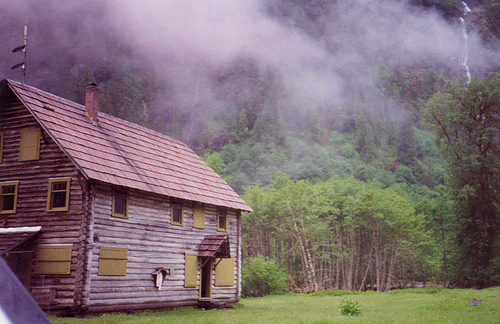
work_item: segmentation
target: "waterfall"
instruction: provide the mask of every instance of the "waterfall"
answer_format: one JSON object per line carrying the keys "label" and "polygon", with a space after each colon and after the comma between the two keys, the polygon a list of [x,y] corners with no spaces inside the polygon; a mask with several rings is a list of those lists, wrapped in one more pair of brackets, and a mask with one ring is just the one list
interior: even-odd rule
{"label": "waterfall", "polygon": [[463,15],[459,18],[461,22],[464,41],[464,43],[462,53],[462,61],[461,63],[465,70],[466,74],[466,79],[467,84],[469,84],[471,80],[471,76],[470,71],[468,64],[468,35],[465,20],[464,18],[471,10],[465,2],[462,2],[463,11]]}

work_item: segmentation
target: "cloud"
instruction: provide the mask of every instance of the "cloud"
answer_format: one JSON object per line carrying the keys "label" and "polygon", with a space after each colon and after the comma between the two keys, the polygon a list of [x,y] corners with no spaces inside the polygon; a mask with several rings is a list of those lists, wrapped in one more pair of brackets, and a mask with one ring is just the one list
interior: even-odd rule
{"label": "cloud", "polygon": [[[460,58],[463,41],[459,22],[445,20],[435,12],[408,6],[405,1],[377,0],[334,1],[234,0],[89,0],[74,2],[56,0],[40,2],[33,0],[5,2],[3,17],[25,17],[30,22],[32,66],[39,74],[44,68],[43,62],[56,55],[62,58],[69,54],[72,59],[65,59],[64,67],[103,60],[111,63],[115,60],[135,60],[148,71],[152,71],[159,83],[165,85],[164,93],[155,104],[158,109],[175,109],[193,119],[210,116],[211,112],[232,109],[234,102],[221,102],[214,89],[214,79],[238,60],[245,57],[253,59],[255,69],[264,75],[269,72],[275,76],[274,99],[267,105],[289,114],[296,113],[300,116],[319,109],[341,116],[352,106],[353,99],[362,93],[367,103],[380,101],[372,86],[378,82],[377,67],[382,64],[390,67],[409,66],[427,61],[461,73]],[[492,54],[483,50],[477,37],[472,34],[468,43],[476,47],[470,51],[471,63],[484,64],[494,61]]]}

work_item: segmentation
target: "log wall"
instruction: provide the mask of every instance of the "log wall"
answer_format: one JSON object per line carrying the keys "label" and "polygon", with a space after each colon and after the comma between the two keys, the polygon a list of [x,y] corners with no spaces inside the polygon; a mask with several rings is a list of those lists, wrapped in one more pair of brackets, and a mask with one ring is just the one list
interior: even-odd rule
{"label": "log wall", "polygon": [[[199,272],[197,288],[184,288],[184,272],[185,252],[197,253],[200,244],[206,235],[222,234],[217,229],[216,206],[205,206],[205,229],[193,228],[192,206],[191,202],[183,202],[183,226],[172,225],[170,221],[170,198],[129,190],[129,211],[127,219],[112,217],[112,186],[105,184],[97,183],[94,208],[93,246],[90,270],[90,287],[89,310],[96,312],[153,308],[164,308],[197,304],[199,296]],[[236,302],[239,298],[240,276],[239,270],[240,250],[239,215],[234,211],[227,212],[231,255],[236,257],[234,278],[236,284],[231,287],[213,287],[215,271],[212,280],[212,302],[220,304]],[[99,246],[128,248],[127,276],[98,276]],[[173,270],[165,281],[161,290],[155,287],[152,274],[158,266]]]}
{"label": "log wall", "polygon": [[[13,101],[0,107],[0,133],[4,133],[3,154],[2,163],[0,163],[0,182],[13,181],[19,181],[16,214],[0,214],[0,227],[42,226],[41,232],[36,239],[35,244],[73,244],[72,250],[71,273],[67,275],[38,275],[32,274],[31,287],[49,287],[55,290],[55,297],[52,303],[39,302],[46,305],[43,309],[69,308],[73,306],[75,286],[77,279],[76,275],[78,267],[77,263],[81,230],[82,216],[82,190],[78,180],[78,171],[71,162],[45,131],[41,130],[40,149],[40,159],[31,161],[19,161],[20,134],[22,129],[40,127],[36,120],[20,102]],[[70,187],[69,211],[46,212],[49,178],[66,177],[71,178]]]}

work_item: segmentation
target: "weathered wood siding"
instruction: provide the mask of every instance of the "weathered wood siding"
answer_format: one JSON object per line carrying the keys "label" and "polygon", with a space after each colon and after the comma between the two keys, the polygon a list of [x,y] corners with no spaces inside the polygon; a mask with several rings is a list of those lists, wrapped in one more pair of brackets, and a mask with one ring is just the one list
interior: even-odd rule
{"label": "weathered wood siding", "polygon": [[[55,302],[43,308],[64,308],[73,306],[76,277],[79,236],[81,227],[82,191],[77,178],[77,171],[71,162],[48,135],[42,129],[40,143],[40,160],[26,161],[19,161],[20,134],[22,129],[40,127],[36,120],[20,102],[13,102],[0,107],[0,133],[4,133],[3,157],[0,166],[0,182],[13,181],[19,181],[16,214],[0,214],[0,227],[43,226],[35,244],[73,244],[72,251],[71,273],[67,275],[32,275],[31,287],[43,286],[55,288]],[[64,212],[46,212],[49,178],[55,177],[71,177],[69,210]]]}
{"label": "weathered wood siding", "polygon": [[[170,219],[170,198],[129,190],[129,211],[127,219],[112,217],[112,186],[105,184],[97,184],[94,206],[94,225],[93,230],[94,246],[90,271],[90,288],[89,311],[105,311],[129,309],[160,308],[197,304],[199,297],[199,272],[197,288],[184,288],[185,252],[197,253],[200,244],[206,235],[222,234],[216,230],[216,206],[205,206],[205,229],[193,228],[193,212],[191,203],[183,201],[183,226],[172,225]],[[240,254],[239,247],[238,216],[234,210],[227,213],[231,255],[236,257],[234,278],[236,284],[231,287],[216,287],[212,285],[212,300],[217,303],[227,303],[236,302],[239,298],[239,258]],[[123,248],[128,248],[127,276],[98,276],[99,246]],[[167,277],[160,291],[155,286],[152,274],[158,266],[173,270],[171,275]]]}

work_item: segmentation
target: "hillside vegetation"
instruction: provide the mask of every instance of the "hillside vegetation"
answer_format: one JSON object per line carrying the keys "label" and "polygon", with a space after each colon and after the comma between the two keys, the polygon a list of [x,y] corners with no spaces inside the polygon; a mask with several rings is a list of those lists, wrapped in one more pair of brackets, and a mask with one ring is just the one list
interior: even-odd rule
{"label": "hillside vegetation", "polygon": [[[248,262],[260,256],[277,263],[288,275],[287,289],[306,291],[336,288],[351,290],[375,289],[382,291],[434,281],[444,285],[484,287],[499,284],[498,201],[488,198],[486,214],[470,206],[481,206],[484,197],[474,200],[474,173],[462,184],[457,167],[461,161],[453,161],[432,116],[433,109],[453,107],[451,97],[441,100],[434,95],[441,91],[453,97],[453,84],[466,87],[462,54],[467,53],[473,76],[470,96],[481,91],[483,76],[500,72],[499,1],[477,0],[468,3],[472,11],[466,15],[461,1],[414,0],[358,1],[265,0],[234,11],[241,14],[219,19],[225,8],[215,6],[198,10],[193,2],[168,17],[171,7],[134,7],[132,1],[118,9],[108,2],[89,0],[59,6],[59,2],[27,0],[25,5],[2,4],[0,41],[9,49],[19,45],[22,26],[28,20],[29,32],[27,83],[83,104],[85,85],[93,80],[100,85],[100,110],[184,140],[247,201],[256,212],[242,215],[244,236],[243,256]],[[19,71],[9,69],[20,59],[8,50],[0,54],[2,76],[19,79]],[[481,236],[482,225],[469,223],[469,215],[489,215],[488,235]],[[198,31],[212,12],[217,17],[209,33]],[[487,195],[497,196],[497,171],[483,186],[492,186]],[[459,16],[463,16],[470,34],[466,53]],[[171,29],[176,14],[192,24]],[[205,41],[217,32],[226,37],[218,44]],[[498,155],[496,139],[493,135],[491,154]],[[129,18],[140,13],[145,10],[141,23]],[[216,21],[236,28],[236,37],[226,25],[222,30]],[[232,49],[241,38],[247,41],[242,48]],[[150,25],[154,28],[146,34],[143,28]],[[481,157],[467,160],[480,164]],[[465,234],[472,229],[477,236]]]}

